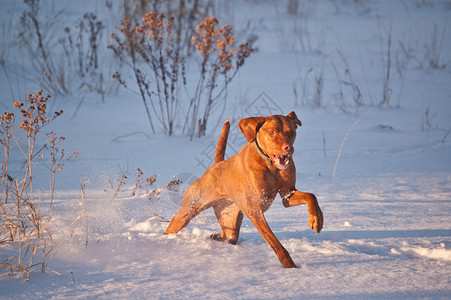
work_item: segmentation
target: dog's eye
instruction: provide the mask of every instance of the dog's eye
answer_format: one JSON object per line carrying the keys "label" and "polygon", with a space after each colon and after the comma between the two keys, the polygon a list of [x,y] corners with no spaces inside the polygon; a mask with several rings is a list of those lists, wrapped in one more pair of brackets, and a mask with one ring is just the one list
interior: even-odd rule
{"label": "dog's eye", "polygon": [[270,135],[274,135],[274,130],[273,132],[272,130],[268,132]]}

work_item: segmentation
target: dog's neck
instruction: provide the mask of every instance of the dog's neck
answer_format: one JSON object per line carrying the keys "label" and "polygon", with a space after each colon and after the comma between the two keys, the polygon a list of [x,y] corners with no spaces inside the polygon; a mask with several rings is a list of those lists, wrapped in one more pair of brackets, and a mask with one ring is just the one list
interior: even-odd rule
{"label": "dog's neck", "polygon": [[259,145],[257,136],[259,135],[257,133],[255,140],[254,139],[254,144],[256,148],[257,152],[260,156],[261,157],[265,160],[269,162],[273,163],[270,157],[263,151]]}

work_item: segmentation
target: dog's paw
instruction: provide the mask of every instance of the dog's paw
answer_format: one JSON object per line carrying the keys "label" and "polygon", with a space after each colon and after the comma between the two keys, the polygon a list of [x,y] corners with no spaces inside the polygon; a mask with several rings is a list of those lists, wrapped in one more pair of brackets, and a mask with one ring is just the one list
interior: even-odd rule
{"label": "dog's paw", "polygon": [[210,239],[217,241],[225,241],[228,239],[225,237],[221,235],[223,234],[212,234],[210,237]]}
{"label": "dog's paw", "polygon": [[295,264],[290,255],[286,249],[282,248],[282,250],[276,253],[282,265],[286,268],[297,268],[296,264]]}
{"label": "dog's paw", "polygon": [[323,226],[323,215],[320,209],[319,208],[315,214],[310,214],[308,224],[311,229],[318,233],[322,230]]}

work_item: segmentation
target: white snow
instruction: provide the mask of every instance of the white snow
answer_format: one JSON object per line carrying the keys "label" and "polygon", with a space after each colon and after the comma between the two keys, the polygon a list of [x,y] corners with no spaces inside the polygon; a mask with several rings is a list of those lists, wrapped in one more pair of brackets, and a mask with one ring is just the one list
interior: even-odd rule
{"label": "white snow", "polygon": [[[151,135],[142,103],[137,95],[123,90],[102,102],[97,94],[88,94],[75,117],[73,115],[79,103],[78,96],[55,97],[55,107],[62,107],[66,113],[50,127],[68,140],[63,144],[67,152],[78,151],[79,159],[70,160],[57,178],[57,191],[50,226],[58,251],[48,268],[60,273],[33,271],[28,282],[18,275],[0,277],[0,299],[7,299],[176,299],[305,299],[309,298],[370,299],[445,299],[451,296],[451,136],[445,137],[451,125],[451,37],[448,20],[451,13],[450,1],[361,1],[331,0],[327,1],[300,1],[301,14],[287,14],[285,1],[225,1],[218,16],[222,24],[230,23],[239,30],[256,34],[258,51],[251,56],[230,86],[227,109],[224,114],[215,112],[209,125],[218,129],[190,142],[187,136]],[[132,197],[134,170],[140,168],[146,176],[157,174],[157,181],[151,188],[162,186],[175,177],[191,182],[205,171],[199,161],[209,162],[205,151],[218,139],[220,126],[228,117],[232,122],[232,132],[237,132],[237,120],[256,110],[250,106],[263,92],[286,114],[294,110],[304,125],[298,129],[294,158],[297,169],[297,189],[317,194],[326,221],[323,231],[318,235],[307,227],[308,215],[306,206],[284,209],[278,197],[265,216],[275,234],[291,255],[299,269],[284,269],[271,249],[248,219],[244,219],[238,244],[234,246],[208,238],[220,229],[212,210],[206,210],[177,235],[164,236],[167,223],[178,210],[187,182],[178,193],[161,187],[159,196],[149,199],[142,189]],[[381,36],[391,24],[392,28],[393,65],[403,67],[403,78],[393,69],[391,84],[392,106],[378,107],[382,92]],[[80,180],[83,176],[89,178],[91,184],[86,186],[89,240],[86,248],[81,225],[73,245],[69,246],[71,209],[80,196]],[[441,44],[440,60],[447,67],[434,69],[413,59],[409,61],[400,49],[400,42],[410,46],[411,54],[420,59],[427,57],[435,24],[440,31],[447,25]],[[344,79],[346,67],[338,52],[342,53],[348,63],[352,78],[361,89],[364,106],[352,106],[353,92],[341,84],[348,114],[340,111],[338,98],[340,88],[333,64]],[[84,11],[104,12],[103,2],[42,1],[41,5],[61,7],[69,20],[83,15]],[[303,103],[314,91],[315,77],[322,72],[325,77],[321,109]],[[0,4],[1,23],[7,23],[12,12],[18,19],[24,4],[13,0],[3,0]],[[10,111],[13,103],[5,74],[0,73],[1,111]],[[115,202],[109,180],[116,181],[124,172],[130,178]],[[35,186],[47,190],[48,170],[36,168]],[[21,97],[35,90],[36,84],[20,78],[17,93]],[[334,184],[332,179],[335,162],[344,136],[357,119],[358,124],[350,131],[338,161]],[[13,245],[0,244],[0,260],[14,254]],[[228,156],[241,147],[243,139],[229,140]],[[300,32],[306,28],[310,32],[302,50]],[[9,54],[7,65],[19,63],[18,58]],[[309,82],[306,94],[302,94],[302,82]],[[430,110],[429,127],[426,123],[426,108]],[[108,21],[114,26],[120,24],[118,19]],[[298,100],[293,93],[293,84],[297,87]]]}

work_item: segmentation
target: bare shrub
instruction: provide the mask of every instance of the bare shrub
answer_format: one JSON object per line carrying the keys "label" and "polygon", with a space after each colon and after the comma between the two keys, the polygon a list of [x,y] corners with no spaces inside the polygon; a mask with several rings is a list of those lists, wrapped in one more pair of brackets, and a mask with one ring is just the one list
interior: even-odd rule
{"label": "bare shrub", "polygon": [[[293,90],[295,97],[295,104],[298,105],[298,99],[300,93],[301,97],[301,105],[306,105],[315,108],[325,107],[323,96],[323,91],[325,78],[324,69],[323,65],[320,69],[316,70],[313,68],[309,68],[304,74],[301,79],[299,79],[293,83]],[[300,89],[301,93],[297,90]]]}
{"label": "bare shrub", "polygon": [[428,52],[427,50],[427,54],[429,65],[432,68],[438,69],[442,68],[446,68],[446,64],[442,62],[441,56],[445,34],[447,27],[447,25],[448,17],[447,17],[444,25],[440,33],[437,25],[434,21],[434,25],[433,34],[431,35],[431,39],[430,48]]}
{"label": "bare shrub", "polygon": [[[445,41],[448,19],[448,14],[442,25],[438,25],[434,20],[433,27],[427,34],[416,32],[417,38],[410,37],[410,39],[405,39],[398,42],[399,49],[399,53],[397,57],[397,63],[399,67],[404,69],[410,66],[421,69],[429,68],[434,69],[446,69],[450,63],[443,60],[443,45]],[[426,37],[424,41],[422,37]]]}
{"label": "bare shrub", "polygon": [[43,73],[42,84],[46,89],[51,90],[54,94],[65,95],[69,93],[69,85],[68,78],[65,71],[51,53],[55,29],[61,15],[61,12],[54,13],[51,18],[45,18],[44,22],[41,22],[40,13],[40,0],[23,0],[27,7],[20,19],[20,25],[19,40],[30,56],[31,63],[36,74],[31,76],[40,78]]}
{"label": "bare shrub", "polygon": [[[146,178],[143,177],[144,173],[139,167],[132,175],[135,177],[135,181],[132,190],[128,195],[130,197],[134,197],[139,190],[145,190],[146,195],[151,195],[154,191],[147,191],[146,187],[152,186],[157,180],[156,174]],[[109,180],[111,196],[111,202],[113,203],[119,198],[121,194],[128,190],[126,185],[129,178],[125,171],[120,177],[115,180]],[[122,205],[124,202],[122,200]],[[105,190],[107,192],[109,191]]]}
{"label": "bare shrub", "polygon": [[[190,98],[189,108],[186,114],[186,123],[187,133],[191,138],[195,136],[199,137],[205,134],[207,128],[207,124],[211,111],[221,102],[221,97],[227,89],[229,83],[231,82],[246,59],[254,50],[249,43],[240,44],[236,49],[234,46],[234,37],[232,32],[233,28],[229,25],[217,27],[218,23],[216,17],[207,18],[197,26],[197,33],[192,39],[193,44],[200,53],[202,58],[200,66],[200,70],[199,79],[194,93]],[[219,81],[221,77],[223,81]]]}
{"label": "bare shrub", "polygon": [[[316,11],[317,1],[310,1],[290,0],[288,1],[280,2],[286,5],[286,12],[282,10],[276,24],[277,36],[279,44],[281,50],[288,51],[317,52],[321,52],[324,45],[326,37],[325,22],[322,22],[320,26],[312,26],[312,17]],[[278,9],[279,2],[276,2],[276,9]]]}
{"label": "bare shrub", "polygon": [[[179,29],[173,19],[154,11],[143,16],[142,21],[133,25],[129,19],[124,18],[117,29],[121,34],[117,36],[114,32],[111,36],[114,42],[109,48],[113,50],[116,57],[133,71],[134,81],[137,85],[144,105],[152,132],[155,133],[154,118],[162,125],[165,133],[170,136],[174,133],[174,128],[177,112],[181,111],[182,117],[185,121],[182,131],[191,137],[199,137],[205,134],[210,113],[220,102],[222,96],[239,69],[253,50],[247,43],[239,45],[237,50],[234,46],[234,39],[231,26],[218,27],[218,22],[215,17],[207,18],[196,27],[196,34],[192,38],[193,47],[201,55],[199,69],[196,73],[186,69],[185,62],[187,58],[186,47],[180,44]],[[190,92],[187,83],[186,74],[198,74],[198,79],[194,91]],[[117,71],[114,76],[122,85],[129,88],[127,79]],[[185,91],[190,103],[184,107],[181,101],[182,86]]]}
{"label": "bare shrub", "polygon": [[105,95],[116,89],[116,83],[112,80],[110,81],[112,69],[106,68],[105,56],[104,39],[103,34],[105,30],[105,26],[102,21],[98,19],[94,13],[85,13],[76,23],[75,27],[65,27],[63,36],[57,41],[62,48],[64,53],[64,63],[66,63],[70,73],[75,73],[80,80],[80,84],[78,88],[85,92],[95,92],[99,94],[104,102]]}
{"label": "bare shrub", "polygon": [[[398,100],[396,105],[400,106],[400,100],[402,95],[405,78],[404,70],[399,65],[395,64],[393,51],[392,38],[392,21],[388,26],[379,19],[378,24],[380,47],[381,68],[382,88],[380,100],[375,103],[378,105],[387,107],[394,106],[393,99],[396,92]],[[398,79],[400,80],[400,84],[399,88],[394,90],[392,87],[396,72],[397,70]],[[372,99],[371,92],[369,97]]]}
{"label": "bare shrub", "polygon": [[[135,81],[138,86],[141,98],[146,109],[147,115],[153,134],[155,131],[150,110],[164,128],[164,132],[170,136],[173,134],[174,121],[176,116],[178,85],[184,81],[184,56],[180,54],[182,50],[178,47],[176,37],[173,33],[173,20],[162,14],[150,12],[143,17],[141,24],[132,25],[130,19],[124,18],[121,23],[121,27],[115,28],[122,34],[119,36],[113,33],[111,37],[116,44],[108,46],[120,60],[132,69]],[[122,85],[127,86],[118,71],[114,76]]]}
{"label": "bare shrub", "polygon": [[[56,173],[62,169],[63,165],[61,160],[64,156],[64,149],[56,147],[58,139],[54,133],[50,134],[46,143],[42,146],[37,146],[41,141],[42,131],[44,127],[61,115],[62,111],[55,112],[51,117],[47,117],[47,102],[51,96],[44,96],[41,89],[38,93],[28,96],[25,101],[15,101],[14,106],[19,112],[17,117],[15,113],[7,112],[0,116],[0,146],[2,150],[3,157],[0,163],[2,193],[0,197],[0,211],[1,215],[0,228],[0,244],[7,244],[11,248],[16,248],[16,254],[6,259],[1,258],[0,267],[0,274],[8,274],[19,273],[28,279],[31,270],[38,266],[44,271],[55,253],[55,248],[49,228],[49,222],[51,218],[51,201],[53,197]],[[43,158],[45,149],[49,150],[51,175],[50,179],[51,185],[50,207],[48,209],[44,206],[42,192],[37,193],[33,186],[33,167],[37,158]],[[18,159],[17,155],[22,155],[25,160],[23,168],[13,169],[10,164],[12,153],[14,160]],[[21,118],[18,132],[16,132],[16,118]],[[36,262],[39,257],[42,261]]]}
{"label": "bare shrub", "polygon": [[74,92],[85,94],[92,92],[100,94],[103,101],[106,94],[114,91],[117,85],[115,81],[110,80],[111,76],[103,51],[107,50],[103,46],[104,39],[103,34],[105,27],[102,21],[93,13],[85,13],[81,19],[73,26],[66,26],[62,16],[63,11],[45,11],[49,16],[44,16],[39,0],[25,0],[26,8],[20,19],[18,40],[20,51],[25,50],[30,60],[32,73],[26,66],[27,62],[22,62],[23,73],[27,74],[31,80],[39,81],[42,86],[56,95],[68,95]]}
{"label": "bare shrub", "polygon": [[209,1],[199,0],[183,0],[171,1],[149,0],[123,0],[122,11],[123,17],[133,22],[138,22],[149,12],[153,11],[171,17],[176,29],[174,33],[178,46],[185,55],[189,56],[193,53],[193,48],[191,42],[191,37],[195,34],[198,21],[212,14],[214,9],[214,3]]}
{"label": "bare shrub", "polygon": [[[335,63],[331,59],[331,64],[337,79],[338,84],[339,88],[338,92],[334,94],[336,105],[339,109],[346,113],[347,113],[353,108],[355,109],[355,113],[357,113],[359,108],[363,105],[363,98],[361,90],[357,82],[354,77],[350,66],[345,56],[341,51],[337,51],[339,57],[343,65],[344,69],[341,73]],[[349,98],[352,98],[352,102],[348,101]]]}

